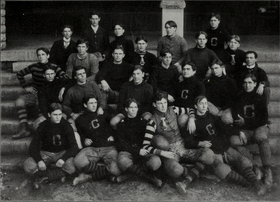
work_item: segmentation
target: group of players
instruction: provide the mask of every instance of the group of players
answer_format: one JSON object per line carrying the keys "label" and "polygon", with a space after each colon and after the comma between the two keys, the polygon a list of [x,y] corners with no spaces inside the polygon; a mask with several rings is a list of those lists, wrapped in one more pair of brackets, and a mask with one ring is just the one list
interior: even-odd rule
{"label": "group of players", "polygon": [[[92,11],[89,19],[90,23],[84,33],[84,39],[80,39],[75,43],[71,38],[73,30],[71,26],[65,25],[62,30],[63,39],[55,42],[50,51],[46,48],[38,48],[36,51],[39,62],[26,67],[17,73],[18,80],[27,93],[18,97],[15,103],[19,115],[20,131],[12,137],[16,139],[32,136],[27,121],[27,107],[39,104],[41,116],[34,122],[35,133],[29,147],[30,156],[24,163],[24,170],[34,179],[34,188],[39,188],[42,184],[60,179],[63,181],[67,175],[76,175],[73,181],[74,186],[89,180],[109,179],[118,183],[136,175],[160,188],[168,175],[168,181],[174,184],[179,193],[185,194],[192,181],[206,171],[216,175],[219,179],[253,187],[258,195],[264,195],[273,183],[271,168],[271,152],[268,139],[269,129],[268,122],[269,83],[266,73],[257,64],[257,53],[253,51],[244,52],[240,48],[240,37],[236,35],[230,36],[227,31],[219,26],[221,18],[217,12],[210,15],[210,29],[195,34],[195,48],[188,48],[186,40],[176,34],[177,24],[173,21],[167,21],[165,27],[167,35],[159,39],[157,50],[158,58],[147,51],[147,39],[143,36],[135,37],[136,51],[132,41],[125,37],[125,26],[121,23],[115,23],[114,28],[115,40],[110,43],[107,31],[99,26],[100,14]],[[245,146],[253,143],[258,143],[262,164],[262,168],[257,164]],[[29,86],[24,77],[32,73],[32,86]]]}

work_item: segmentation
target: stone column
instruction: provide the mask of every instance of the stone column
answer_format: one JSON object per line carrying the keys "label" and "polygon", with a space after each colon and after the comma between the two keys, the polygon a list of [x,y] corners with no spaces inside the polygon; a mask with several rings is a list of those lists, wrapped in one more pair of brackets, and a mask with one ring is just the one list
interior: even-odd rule
{"label": "stone column", "polygon": [[181,36],[183,37],[184,31],[184,9],[186,5],[184,0],[161,0],[161,2],[160,6],[162,9],[162,36],[166,35],[164,24],[169,20],[173,20],[177,25],[177,29],[176,33]]}
{"label": "stone column", "polygon": [[0,38],[0,46],[1,50],[5,49],[6,47],[6,25],[5,27],[6,22],[5,13],[6,15],[5,5],[5,1],[3,0],[1,0],[1,23],[0,27],[1,25],[0,29],[1,33]]}

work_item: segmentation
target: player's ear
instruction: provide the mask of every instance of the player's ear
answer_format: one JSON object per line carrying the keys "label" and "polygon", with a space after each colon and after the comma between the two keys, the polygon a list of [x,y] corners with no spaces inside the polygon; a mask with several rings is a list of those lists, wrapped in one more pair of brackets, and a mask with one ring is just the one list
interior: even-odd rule
{"label": "player's ear", "polygon": [[50,113],[48,113],[49,118],[50,117]]}
{"label": "player's ear", "polygon": [[85,104],[83,104],[86,109],[87,105],[84,103]]}
{"label": "player's ear", "polygon": [[156,109],[156,105],[153,101],[153,107],[155,107]]}

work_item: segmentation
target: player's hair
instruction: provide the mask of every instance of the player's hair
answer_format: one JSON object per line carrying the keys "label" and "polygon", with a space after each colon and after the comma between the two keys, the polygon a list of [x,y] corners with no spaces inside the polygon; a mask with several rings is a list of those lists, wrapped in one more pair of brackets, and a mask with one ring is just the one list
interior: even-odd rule
{"label": "player's hair", "polygon": [[171,50],[167,48],[165,48],[160,51],[160,55],[161,57],[165,57],[166,55],[166,54],[170,53],[173,57],[173,54]]}
{"label": "player's hair", "polygon": [[88,95],[84,97],[83,98],[82,100],[83,104],[87,104],[90,99],[96,99],[98,102],[98,100],[97,96],[96,96],[92,94]]}
{"label": "player's hair", "polygon": [[207,33],[203,31],[200,31],[195,34],[195,39],[199,39],[197,38],[201,35],[205,35],[205,38],[208,39],[208,37]]}
{"label": "player's hair", "polygon": [[54,65],[50,63],[49,63],[44,66],[43,70],[44,74],[47,70],[54,70],[52,71],[56,72],[57,66]]}
{"label": "player's hair", "polygon": [[49,49],[44,47],[41,47],[37,49],[36,52],[36,53],[38,57],[38,52],[41,51],[45,52],[48,56],[50,53]]}
{"label": "player's hair", "polygon": [[61,110],[62,112],[62,105],[59,103],[51,103],[48,108],[48,112],[51,113],[55,111],[56,110]]}
{"label": "player's hair", "polygon": [[125,29],[125,25],[121,22],[118,22],[114,23],[113,27],[113,31],[117,25],[118,25],[124,29]]}
{"label": "player's hair", "polygon": [[143,66],[139,65],[135,65],[133,71],[133,72],[137,70],[142,70],[140,71],[144,72],[144,70]]}
{"label": "player's hair", "polygon": [[194,103],[195,105],[199,103],[197,102],[199,102],[205,98],[207,100],[206,96],[202,95],[197,96],[194,100]]}
{"label": "player's hair", "polygon": [[219,59],[214,59],[210,66],[211,67],[216,64],[217,65],[221,66],[221,68],[225,68],[225,67],[222,61],[218,60]]}
{"label": "player's hair", "polygon": [[113,48],[113,52],[116,50],[122,50],[124,54],[124,49],[122,45],[116,45],[114,49]]}
{"label": "player's hair", "polygon": [[216,17],[220,22],[221,20],[221,15],[218,13],[212,13],[209,15],[209,19],[210,21],[212,17]]}
{"label": "player's hair", "polygon": [[156,102],[161,100],[164,99],[168,100],[168,93],[164,91],[156,90],[158,91],[154,94],[153,99],[153,103],[157,103]]}
{"label": "player's hair", "polygon": [[168,25],[171,27],[177,28],[177,24],[173,21],[170,20],[165,23],[165,28],[167,24]]}
{"label": "player's hair", "polygon": [[84,39],[78,39],[76,45],[77,48],[78,46],[78,45],[82,44],[86,44],[87,49],[89,46],[89,41]]}
{"label": "player's hair", "polygon": [[100,19],[100,13],[96,11],[91,11],[89,15],[89,19],[90,17],[91,19],[92,15],[97,15]]}
{"label": "player's hair", "polygon": [[125,108],[130,108],[128,107],[132,104],[130,103],[136,103],[138,107],[139,105],[139,104],[136,100],[135,98],[128,98],[125,102]]}
{"label": "player's hair", "polygon": [[247,78],[251,78],[253,82],[255,82],[256,84],[257,80],[257,79],[255,75],[250,73],[248,74],[246,74],[243,80],[243,81]]}
{"label": "player's hair", "polygon": [[78,73],[76,72],[82,69],[84,69],[86,73],[86,68],[84,66],[78,65],[79,66],[74,66],[73,71],[73,75],[76,75]]}
{"label": "player's hair", "polygon": [[71,25],[65,24],[67,25],[63,25],[61,28],[62,33],[63,32],[65,28],[69,28],[72,32],[73,30],[73,26]]}
{"label": "player's hair", "polygon": [[190,62],[188,62],[184,64],[182,69],[185,69],[183,68],[187,65],[191,66],[192,70],[195,71],[197,70],[197,68],[194,63]]}
{"label": "player's hair", "polygon": [[147,38],[142,35],[138,36],[137,36],[135,40],[136,45],[139,41],[141,41],[142,40],[146,42],[147,43],[148,42]]}
{"label": "player's hair", "polygon": [[255,58],[258,58],[258,54],[254,51],[248,51],[244,54],[247,56],[249,54],[254,54]]}
{"label": "player's hair", "polygon": [[228,42],[232,40],[233,39],[237,41],[239,44],[241,41],[241,40],[239,36],[237,35],[231,35],[229,38]]}

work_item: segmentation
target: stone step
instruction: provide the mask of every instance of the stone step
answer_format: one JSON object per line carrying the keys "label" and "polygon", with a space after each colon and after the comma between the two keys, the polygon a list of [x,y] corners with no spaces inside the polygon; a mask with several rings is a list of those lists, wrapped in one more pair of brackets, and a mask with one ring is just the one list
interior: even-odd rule
{"label": "stone step", "polygon": [[[1,85],[4,86],[20,86],[20,84],[17,78],[16,73],[14,73],[2,72],[1,75]],[[29,83],[33,82],[32,81],[32,76],[33,75],[29,74],[25,76],[25,80]]]}
{"label": "stone step", "polygon": [[280,74],[280,62],[258,62],[259,67],[263,69],[267,74]]}
{"label": "stone step", "polygon": [[12,155],[19,154],[28,154],[29,145],[32,139],[32,137],[29,137],[16,140],[13,140],[11,135],[2,135],[1,138],[1,153],[2,155],[9,154],[14,154]]}
{"label": "stone step", "polygon": [[[1,102],[1,116],[2,120],[6,118],[13,119],[17,120],[18,118],[17,110],[16,110],[14,102],[8,101],[3,101],[5,102]],[[36,107],[29,107],[27,108],[28,114],[28,118],[36,118],[38,114],[38,105],[34,106]]]}
{"label": "stone step", "polygon": [[18,86],[2,86],[1,89],[1,100],[4,101],[10,101],[14,102],[19,96],[20,95],[24,94],[25,92],[25,91],[22,87]]}
{"label": "stone step", "polygon": [[36,61],[23,61],[19,62],[14,62],[12,65],[12,70],[13,72],[17,72],[27,67],[32,64],[38,62]]}
{"label": "stone step", "polygon": [[[8,135],[12,136],[12,135],[17,133],[19,130],[20,129],[20,125],[18,120],[10,119],[4,119],[2,120],[1,121],[1,136],[4,135]],[[31,120],[28,120],[28,124],[30,129],[34,128],[33,127],[33,122],[35,119]]]}
{"label": "stone step", "polygon": [[270,87],[270,92],[271,90],[270,97],[270,101],[278,101],[279,103],[280,99],[280,87]]}
{"label": "stone step", "polygon": [[[270,135],[269,138],[269,143],[271,148],[271,152],[273,155],[277,155],[280,156],[280,146],[279,148],[280,140],[280,135],[276,136],[274,135]],[[254,145],[248,145],[247,147],[250,151],[251,153],[255,155],[259,155],[259,148],[257,144],[252,144]]]}
{"label": "stone step", "polygon": [[267,74],[269,82],[270,82],[270,87],[280,87],[280,74]]}
{"label": "stone step", "polygon": [[268,110],[269,118],[273,118],[276,117],[280,118],[280,102],[271,101],[268,106]]}
{"label": "stone step", "polygon": [[23,155],[8,155],[6,156],[2,155],[1,158],[1,170],[4,171],[22,171],[23,169],[23,164],[25,160],[30,156],[26,154],[21,154]]}

